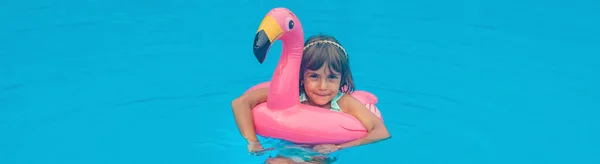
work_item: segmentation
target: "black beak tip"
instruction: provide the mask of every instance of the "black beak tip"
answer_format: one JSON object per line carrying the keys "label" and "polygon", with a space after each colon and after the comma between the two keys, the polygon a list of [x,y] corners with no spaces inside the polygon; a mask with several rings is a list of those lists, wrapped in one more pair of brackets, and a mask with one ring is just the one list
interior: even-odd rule
{"label": "black beak tip", "polygon": [[254,54],[258,61],[262,64],[264,61],[267,53],[270,47],[271,43],[266,33],[262,30],[258,32],[255,37],[253,47]]}
{"label": "black beak tip", "polygon": [[261,47],[254,47],[254,54],[259,63],[263,64],[262,63],[264,62],[266,55],[266,51]]}
{"label": "black beak tip", "polygon": [[255,53],[255,56],[259,63],[262,64],[264,62],[265,56],[266,55],[260,55]]}

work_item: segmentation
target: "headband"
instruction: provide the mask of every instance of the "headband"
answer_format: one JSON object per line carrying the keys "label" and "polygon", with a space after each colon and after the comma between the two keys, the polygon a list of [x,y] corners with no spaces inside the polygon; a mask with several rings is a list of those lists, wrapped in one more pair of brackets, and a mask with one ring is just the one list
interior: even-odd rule
{"label": "headband", "polygon": [[320,43],[327,43],[332,44],[340,49],[344,52],[344,55],[347,59],[348,57],[346,50],[339,44],[335,42],[328,40],[318,40],[320,41],[315,41],[310,43],[305,46],[304,45],[303,51],[312,46]]}

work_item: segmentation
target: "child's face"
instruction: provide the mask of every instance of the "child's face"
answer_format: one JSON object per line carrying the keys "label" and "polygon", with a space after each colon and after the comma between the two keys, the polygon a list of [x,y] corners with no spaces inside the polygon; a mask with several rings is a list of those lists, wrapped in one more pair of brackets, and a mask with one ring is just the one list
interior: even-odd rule
{"label": "child's face", "polygon": [[339,90],[341,83],[341,74],[334,70],[329,68],[328,64],[324,64],[322,67],[317,70],[306,70],[303,76],[303,80],[304,90],[308,99],[308,103],[315,106],[321,107],[328,108],[330,101],[335,97]]}

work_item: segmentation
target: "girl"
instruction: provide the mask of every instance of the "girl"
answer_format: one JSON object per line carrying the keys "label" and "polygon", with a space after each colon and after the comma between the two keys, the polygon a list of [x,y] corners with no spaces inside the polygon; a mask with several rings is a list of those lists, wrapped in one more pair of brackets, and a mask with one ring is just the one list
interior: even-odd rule
{"label": "girl", "polygon": [[[348,56],[345,50],[333,36],[317,35],[309,38],[305,43],[300,72],[300,99],[301,103],[324,108],[324,110],[331,110],[348,113],[361,121],[368,131],[368,134],[362,138],[350,142],[337,145],[329,144],[316,145],[312,148],[322,154],[327,154],[342,149],[376,142],[390,137],[388,130],[382,122],[376,115],[372,113],[360,102],[349,94],[354,91],[354,84],[350,70]],[[232,101],[232,108],[238,129],[243,136],[247,139],[249,152],[260,152],[264,150],[262,146],[258,141],[254,128],[253,118],[250,110],[260,103],[266,102],[268,91],[269,89],[265,88],[252,91],[245,94]]]}

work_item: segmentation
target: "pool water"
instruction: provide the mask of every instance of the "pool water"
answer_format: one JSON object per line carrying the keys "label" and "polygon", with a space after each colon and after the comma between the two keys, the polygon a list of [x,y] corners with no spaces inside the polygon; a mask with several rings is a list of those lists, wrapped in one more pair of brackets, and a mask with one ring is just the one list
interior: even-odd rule
{"label": "pool water", "polygon": [[256,29],[266,12],[275,7],[287,7],[299,16],[307,36],[323,33],[335,36],[347,49],[358,89],[371,91],[379,97],[379,105],[393,138],[383,142],[349,149],[339,153],[338,163],[458,163],[463,164],[546,163],[599,163],[600,113],[600,1],[594,1],[397,1],[185,1],[140,1],[91,0],[27,1],[0,1],[0,120],[0,164],[41,163],[260,163],[270,155],[250,156],[233,120],[230,102],[251,86],[270,79],[281,50],[281,42],[276,43],[264,63],[260,65],[252,54],[251,46]]}

